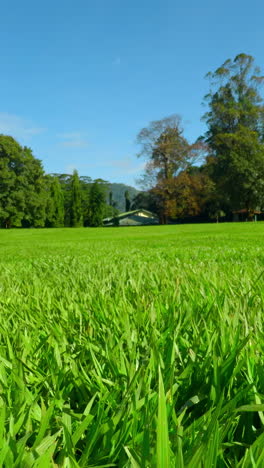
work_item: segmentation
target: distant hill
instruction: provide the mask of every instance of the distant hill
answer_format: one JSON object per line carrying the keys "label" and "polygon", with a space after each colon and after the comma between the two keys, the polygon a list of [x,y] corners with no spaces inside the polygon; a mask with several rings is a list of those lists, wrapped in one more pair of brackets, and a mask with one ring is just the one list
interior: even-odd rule
{"label": "distant hill", "polygon": [[133,199],[139,192],[140,191],[135,188],[124,184],[118,183],[110,183],[109,186],[108,196],[109,198],[109,193],[111,190],[112,194],[113,201],[117,203],[117,208],[120,212],[124,212],[125,210],[125,192],[128,191],[130,196],[130,200],[132,201]]}
{"label": "distant hill", "polygon": [[[116,202],[116,208],[121,212],[125,212],[125,192],[128,191],[130,196],[130,201],[132,202],[134,198],[140,191],[133,187],[120,183],[111,183],[102,179],[96,179],[97,181],[102,183],[105,187],[106,193],[106,203],[109,204],[109,193],[112,192],[112,198],[113,202]],[[69,186],[72,176],[71,174],[66,174],[52,173],[51,176],[58,177],[63,187]],[[80,176],[80,180],[85,193],[89,193],[90,186],[93,182],[92,178],[88,176]]]}

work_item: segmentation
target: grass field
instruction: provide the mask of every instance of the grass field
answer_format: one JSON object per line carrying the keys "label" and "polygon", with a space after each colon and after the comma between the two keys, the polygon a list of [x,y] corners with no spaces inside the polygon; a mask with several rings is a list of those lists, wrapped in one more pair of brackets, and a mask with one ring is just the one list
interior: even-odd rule
{"label": "grass field", "polygon": [[264,223],[237,224],[164,226],[137,228],[23,230],[0,231],[0,467],[10,468],[87,467],[187,467],[191,468],[234,467],[264,467]]}

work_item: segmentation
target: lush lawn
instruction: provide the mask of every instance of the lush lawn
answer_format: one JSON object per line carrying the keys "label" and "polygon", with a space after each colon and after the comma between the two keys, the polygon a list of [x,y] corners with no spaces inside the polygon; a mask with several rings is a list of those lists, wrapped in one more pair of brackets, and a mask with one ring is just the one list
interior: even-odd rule
{"label": "lush lawn", "polygon": [[264,293],[264,223],[245,223],[133,228],[32,230],[0,230],[0,466],[21,468],[58,466],[67,467],[190,467],[194,468],[235,467],[264,467],[264,325],[263,315]]}

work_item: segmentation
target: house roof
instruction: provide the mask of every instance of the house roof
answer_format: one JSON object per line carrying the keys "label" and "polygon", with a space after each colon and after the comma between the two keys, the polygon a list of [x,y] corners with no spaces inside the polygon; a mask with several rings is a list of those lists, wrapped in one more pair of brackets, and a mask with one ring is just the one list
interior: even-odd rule
{"label": "house roof", "polygon": [[142,212],[150,217],[157,217],[156,214],[153,213],[147,210],[143,209],[137,209],[135,210],[134,210],[122,213],[117,216],[117,218],[121,218],[126,217],[133,215],[135,215],[140,212]]}
{"label": "house roof", "polygon": [[246,209],[241,209],[239,210],[233,211],[234,214],[242,214],[246,213],[245,214],[250,212],[252,214],[261,214],[262,212],[258,210],[251,211],[250,209],[250,211]]}
{"label": "house roof", "polygon": [[109,222],[114,219],[118,219],[120,220],[127,217],[135,215],[142,212],[149,217],[158,219],[157,215],[147,210],[143,209],[138,209],[134,210],[122,213],[114,217],[109,217],[104,219],[103,221],[105,222]]}

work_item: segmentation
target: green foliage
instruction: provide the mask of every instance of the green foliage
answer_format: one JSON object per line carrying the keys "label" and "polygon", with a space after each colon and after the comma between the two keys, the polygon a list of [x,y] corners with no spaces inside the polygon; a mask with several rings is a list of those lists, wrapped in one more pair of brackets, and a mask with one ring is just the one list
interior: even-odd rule
{"label": "green foliage", "polygon": [[92,182],[91,178],[87,176],[81,176],[79,177],[80,183],[81,193],[82,203],[83,221],[83,225],[88,227],[89,223],[89,206],[90,190]]}
{"label": "green foliage", "polygon": [[23,147],[10,136],[0,135],[0,223],[2,227],[15,227],[26,226],[43,227],[45,223],[46,196],[44,178],[44,172],[40,161],[33,156],[30,148]]}
{"label": "green foliage", "polygon": [[230,209],[243,208],[251,210],[263,205],[264,191],[264,145],[263,140],[264,134],[263,130],[264,114],[262,99],[258,91],[258,87],[264,80],[258,69],[254,68],[254,58],[245,54],[240,54],[233,61],[229,60],[225,64],[210,75],[213,90],[207,97],[209,109],[204,118],[208,126],[208,131],[205,138],[209,148],[209,157],[207,161],[208,170],[216,185],[217,192],[222,198],[222,203],[229,204]]}
{"label": "green foliage", "polygon": [[[114,201],[116,207],[118,211],[122,212],[129,211],[127,210],[126,209],[126,192],[127,192],[130,200],[133,201],[134,197],[139,193],[139,191],[133,187],[127,186],[129,185],[114,183],[110,183],[109,182],[107,191],[108,197],[109,199],[110,193],[112,193],[111,198],[112,204]],[[110,200],[109,201],[109,205],[111,205]]]}
{"label": "green foliage", "polygon": [[264,286],[263,263],[264,224],[260,223],[224,224],[144,227],[116,229],[57,229],[1,231],[1,255],[0,282],[1,286],[0,333],[0,463],[3,467],[65,466],[84,467],[94,466],[143,467],[161,466],[203,468],[262,466],[264,458],[263,427],[264,420],[263,325]]}
{"label": "green foliage", "polygon": [[[264,109],[259,87],[264,81],[259,69],[254,66],[254,58],[244,53],[238,55],[232,60],[228,60],[214,72],[207,75],[211,82],[211,90],[207,96],[208,110],[204,117],[209,130],[192,145],[184,137],[180,117],[175,114],[160,120],[153,121],[139,132],[137,142],[141,148],[139,156],[144,156],[147,160],[141,184],[144,192],[139,193],[135,188],[120,184],[112,184],[101,179],[94,181],[88,176],[79,177],[76,170],[73,175],[63,174],[53,174],[45,176],[40,160],[34,157],[30,148],[23,147],[10,136],[0,135],[0,227],[20,227],[101,226],[103,217],[116,217],[117,213],[137,208],[145,208],[157,214],[161,223],[176,220],[180,221],[201,215],[204,219],[219,218],[224,211],[229,219],[233,211],[243,209],[249,214],[257,210],[264,211]],[[195,160],[203,165],[194,166]]]}
{"label": "green foliage", "polygon": [[[91,221],[92,226],[94,222],[102,224],[102,219],[115,216],[119,211],[117,207],[125,205],[124,200],[124,194],[127,188],[130,197],[139,191],[123,184],[110,184],[101,178],[96,180],[98,190],[103,194],[103,202],[100,206],[99,215],[97,219],[93,218],[92,213],[97,202],[93,201],[95,197],[93,193],[91,194],[90,193],[94,183],[90,177],[86,176],[81,176],[79,179],[79,186],[81,194],[81,209],[84,226],[89,226]],[[73,175],[63,174],[51,174],[50,176],[58,179],[63,193],[64,203],[64,226],[72,226],[72,191]],[[90,208],[90,197],[94,206]],[[108,190],[112,187],[114,192]],[[105,203],[108,196],[109,202]]]}
{"label": "green foliage", "polygon": [[177,211],[175,208],[177,201],[177,195],[173,187],[177,184],[177,179],[181,173],[185,173],[191,166],[198,156],[201,144],[190,145],[183,135],[183,130],[181,124],[181,120],[178,115],[173,115],[158,121],[151,122],[147,128],[143,128],[138,135],[137,139],[137,143],[141,145],[141,151],[138,155],[147,158],[147,162],[145,171],[141,180],[141,184],[144,188],[149,187],[150,190],[154,192],[158,201],[159,208],[158,213],[162,223],[166,223],[169,217],[175,217]]}
{"label": "green foliage", "polygon": [[125,210],[126,212],[130,211],[131,204],[129,192],[127,189],[125,192]]}
{"label": "green foliage", "polygon": [[75,227],[79,227],[83,225],[83,218],[82,199],[82,195],[78,173],[75,169],[71,180],[70,203],[70,226]]}
{"label": "green foliage", "polygon": [[97,227],[102,226],[105,212],[105,206],[106,192],[104,186],[97,181],[95,181],[91,186],[90,190],[89,207],[89,226],[93,227]]}
{"label": "green foliage", "polygon": [[168,427],[167,414],[166,398],[164,390],[164,386],[161,371],[159,367],[159,380],[158,403],[158,411],[157,434],[157,468],[170,468],[170,455]]}
{"label": "green foliage", "polygon": [[49,190],[49,196],[47,204],[46,217],[47,215],[47,226],[52,227],[64,227],[64,218],[65,214],[64,205],[64,197],[61,185],[58,178],[50,176],[46,176],[46,182],[48,186]]}
{"label": "green foliage", "polygon": [[147,158],[147,163],[145,175],[152,185],[162,180],[170,180],[181,171],[187,169],[191,164],[195,156],[194,146],[189,144],[183,135],[183,130],[181,124],[181,120],[178,115],[173,115],[158,121],[151,122],[148,127],[142,129],[137,136],[137,142],[141,147],[141,151],[138,155]]}
{"label": "green foliage", "polygon": [[[49,177],[53,177],[58,179],[59,180],[63,195],[64,203],[64,226],[68,226],[67,227],[71,226],[71,189],[72,175],[66,174],[65,174],[54,173],[49,175]],[[83,196],[83,190],[82,192],[82,198]]]}
{"label": "green foliage", "polygon": [[108,194],[109,200],[109,204],[107,204],[105,203],[104,207],[103,218],[111,218],[115,217],[116,225],[119,225],[119,221],[117,217],[115,216],[117,216],[119,212],[117,208],[117,203],[114,199],[113,201],[113,194],[111,190]]}
{"label": "green foliage", "polygon": [[159,201],[158,197],[152,192],[154,191],[142,191],[137,194],[133,200],[131,204],[131,209],[133,210],[142,208],[147,210],[158,214],[160,210]]}

